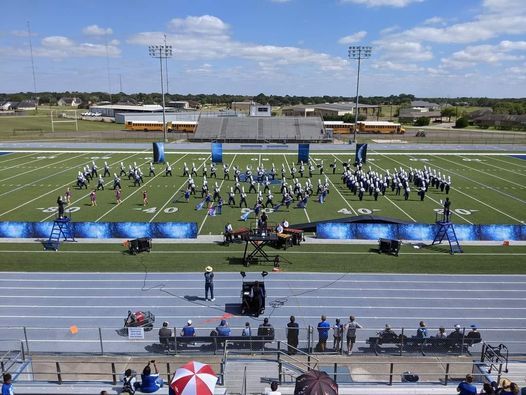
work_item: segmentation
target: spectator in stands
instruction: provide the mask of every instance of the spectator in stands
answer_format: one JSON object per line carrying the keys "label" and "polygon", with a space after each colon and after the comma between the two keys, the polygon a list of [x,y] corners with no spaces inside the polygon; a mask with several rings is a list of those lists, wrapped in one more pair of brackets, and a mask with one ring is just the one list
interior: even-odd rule
{"label": "spectator in stands", "polygon": [[499,395],[517,395],[521,392],[517,384],[512,382],[508,379],[507,378],[503,378],[500,383],[500,385],[496,392]]}
{"label": "spectator in stands", "polygon": [[326,316],[322,314],[321,318],[321,322],[319,322],[317,327],[319,336],[319,340],[318,345],[317,347],[319,352],[325,352],[326,350],[326,344],[328,337],[329,331],[331,326],[329,322],[326,320]]}
{"label": "spectator in stands", "polygon": [[181,336],[187,337],[191,337],[196,336],[195,328],[192,325],[192,321],[190,320],[188,320],[186,325],[182,328],[181,332]]}
{"label": "spectator in stands", "polygon": [[160,344],[166,348],[168,348],[169,344],[169,338],[172,337],[172,331],[169,327],[168,328],[169,324],[166,320],[162,326],[159,330],[158,334],[159,336],[159,340]]}
{"label": "spectator in stands", "polygon": [[380,331],[378,335],[382,342],[386,343],[387,342],[391,342],[397,340],[398,336],[397,335],[391,328],[389,324],[386,324],[384,330]]}
{"label": "spectator in stands", "polygon": [[484,382],[483,387],[480,393],[482,395],[496,395],[495,389],[493,387],[490,383],[485,383]]}
{"label": "spectator in stands", "polygon": [[101,392],[100,390],[100,395],[108,395],[108,392],[106,390],[102,390]]}
{"label": "spectator in stands", "polygon": [[341,351],[342,347],[343,324],[340,323],[340,319],[339,318],[335,320],[335,325],[332,327],[333,331],[333,341],[334,351],[337,352]]}
{"label": "spectator in stands", "polygon": [[454,327],[454,331],[453,331],[446,337],[449,339],[456,340],[454,341],[460,342],[463,336],[463,334],[460,330],[461,328],[459,324],[456,324]]}
{"label": "spectator in stands", "polygon": [[471,327],[471,331],[466,335],[466,338],[471,339],[472,339],[473,343],[479,343],[481,340],[481,335],[479,331],[478,333],[477,326],[474,324],[473,324],[469,327]]}
{"label": "spectator in stands", "polygon": [[[148,393],[152,393],[156,391],[163,386],[163,380],[159,376],[158,370],[154,360],[152,360],[146,365],[141,376],[141,384],[140,388],[141,392]],[[156,373],[151,373],[151,364],[153,364]]]}
{"label": "spectator in stands", "polygon": [[356,329],[361,328],[363,328],[360,324],[355,321],[355,317],[351,315],[349,318],[349,322],[345,325],[344,330],[346,332],[347,346],[347,355],[351,355],[353,347],[356,341]]}
{"label": "spectator in stands", "polygon": [[265,317],[263,323],[259,325],[257,335],[260,336],[264,336],[274,338],[274,330],[273,326],[269,323],[269,319]]}
{"label": "spectator in stands", "polygon": [[230,336],[231,332],[231,329],[229,328],[227,323],[226,320],[221,320],[220,323],[220,325],[216,327],[217,336]]}
{"label": "spectator in stands", "polygon": [[3,376],[2,395],[14,395],[14,388],[12,382],[12,378],[11,374],[7,373],[4,373]]}
{"label": "spectator in stands", "polygon": [[298,342],[299,332],[299,327],[298,323],[295,322],[295,316],[290,316],[290,320],[288,324],[287,325],[287,336],[288,350],[288,354],[291,355],[296,354],[296,350],[298,346],[299,340]]}
{"label": "spectator in stands", "polygon": [[122,382],[123,380],[123,386],[120,393],[123,394],[127,394],[132,395],[135,393],[136,375],[130,368],[126,369]]}
{"label": "spectator in stands", "polygon": [[248,337],[252,336],[252,332],[251,330],[250,323],[246,321],[245,326],[242,331],[242,336]]}
{"label": "spectator in stands", "polygon": [[459,392],[459,395],[476,395],[477,391],[476,386],[472,384],[473,380],[473,376],[471,374],[467,374],[465,380],[464,380],[459,384],[457,388],[457,392]]}
{"label": "spectator in stands", "polygon": [[428,337],[428,334],[425,322],[420,320],[419,327],[417,330],[417,332],[416,337],[419,338],[423,339]]}
{"label": "spectator in stands", "polygon": [[271,388],[270,386],[271,391],[266,393],[268,394],[266,395],[281,395],[281,393],[282,392],[278,391],[278,382],[274,381],[271,382]]}
{"label": "spectator in stands", "polygon": [[445,327],[440,327],[436,335],[435,334],[435,338],[445,339],[447,337]]}

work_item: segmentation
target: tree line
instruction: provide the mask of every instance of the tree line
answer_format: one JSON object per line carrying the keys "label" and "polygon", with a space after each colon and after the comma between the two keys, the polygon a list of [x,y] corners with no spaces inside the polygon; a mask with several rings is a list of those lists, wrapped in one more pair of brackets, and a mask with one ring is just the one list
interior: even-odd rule
{"label": "tree line", "polygon": [[[345,102],[354,102],[355,98],[348,96],[326,96],[266,95],[262,93],[255,96],[219,94],[169,94],[165,97],[166,101],[186,101],[198,103],[203,106],[208,105],[229,107],[232,102],[249,101],[254,101],[261,104],[269,104],[274,107],[279,107],[303,104],[315,104]],[[424,97],[418,98],[411,94],[402,93],[398,95],[382,96],[359,97],[359,103],[374,105],[394,105],[402,107],[408,107],[412,101],[417,99],[437,103],[443,105],[448,104],[456,106],[489,107],[497,113],[506,114],[526,114],[526,98],[490,98],[482,97],[478,98],[468,97],[446,98],[441,97],[435,98],[428,98]],[[59,99],[63,97],[78,97],[83,101],[81,108],[86,108],[91,104],[105,101],[113,103],[158,104],[162,103],[162,97],[160,93],[137,93],[127,94],[122,92],[110,94],[103,92],[88,92],[67,91],[63,92],[40,92],[36,94],[32,92],[23,92],[8,94],[0,94],[0,102],[9,100],[18,102],[38,97],[40,105],[56,105]]]}

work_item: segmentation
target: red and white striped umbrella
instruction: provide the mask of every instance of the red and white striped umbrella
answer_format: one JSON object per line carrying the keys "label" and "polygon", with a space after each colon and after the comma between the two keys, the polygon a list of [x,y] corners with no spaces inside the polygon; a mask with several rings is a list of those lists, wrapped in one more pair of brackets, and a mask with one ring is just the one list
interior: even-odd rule
{"label": "red and white striped umbrella", "polygon": [[177,395],[213,395],[217,379],[217,377],[215,373],[209,365],[194,361],[191,361],[176,370],[170,386]]}

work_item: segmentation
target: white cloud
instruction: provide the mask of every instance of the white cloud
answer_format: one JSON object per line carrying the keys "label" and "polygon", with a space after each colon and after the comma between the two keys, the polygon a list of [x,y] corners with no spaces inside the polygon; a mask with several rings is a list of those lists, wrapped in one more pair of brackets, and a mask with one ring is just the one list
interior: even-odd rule
{"label": "white cloud", "polygon": [[[26,30],[14,30],[10,32],[11,34],[12,35],[16,37],[29,37],[29,32]],[[34,32],[31,32],[31,36],[36,36],[38,35]]]}
{"label": "white cloud", "polygon": [[172,19],[169,24],[170,28],[177,33],[190,34],[201,34],[205,35],[210,34],[218,34],[223,35],[228,33],[229,26],[220,19],[214,16],[206,15],[201,16],[189,16],[184,19],[178,18]]}
{"label": "white cloud", "polygon": [[352,3],[356,4],[365,5],[368,7],[378,7],[385,6],[401,8],[409,5],[412,3],[419,3],[425,0],[340,0],[344,3]]}
{"label": "white cloud", "polygon": [[343,44],[350,44],[360,42],[367,35],[367,31],[360,31],[353,34],[349,35],[343,37],[338,40],[338,43]]}
{"label": "white cloud", "polygon": [[[506,61],[517,61],[525,58],[526,48],[526,41],[502,41],[496,45],[487,45],[469,46],[459,51],[455,52],[448,58],[442,58],[442,64],[447,67],[458,68],[472,67],[478,64],[484,63],[491,64],[499,64]],[[515,51],[519,51],[519,54],[511,54]]]}
{"label": "white cloud", "polygon": [[[174,48],[175,56],[185,60],[197,60],[229,58],[247,59],[252,61],[273,63],[278,66],[297,65],[301,64],[316,67],[320,70],[342,70],[347,67],[348,61],[340,57],[336,57],[306,49],[290,46],[266,45],[237,41],[232,38],[229,31],[229,26],[219,18],[208,15],[203,16],[193,16],[182,19],[173,19],[169,25],[175,32],[167,35],[167,40]],[[141,32],[129,38],[128,43],[142,45],[148,45],[164,41],[164,32]]]}
{"label": "white cloud", "polygon": [[422,23],[425,25],[443,25],[447,22],[446,21],[444,18],[435,16],[427,19]]}
{"label": "white cloud", "polygon": [[82,30],[83,34],[90,36],[100,36],[111,35],[114,31],[110,28],[104,28],[97,26],[99,25],[93,24],[95,25],[90,25],[86,27]]}
{"label": "white cloud", "polygon": [[378,40],[375,44],[373,51],[378,51],[380,58],[385,60],[398,61],[401,59],[406,59],[412,62],[430,61],[433,57],[432,49],[428,46],[425,46],[418,42],[402,41],[388,41]]}
{"label": "white cloud", "polygon": [[60,49],[61,48],[65,48],[72,47],[75,43],[70,39],[66,37],[62,36],[49,36],[42,39],[41,42],[44,47]]}
{"label": "white cloud", "polygon": [[387,70],[407,72],[419,72],[425,69],[415,64],[407,63],[401,63],[390,61],[383,61],[381,62],[377,62],[373,64],[373,68],[380,70]]}

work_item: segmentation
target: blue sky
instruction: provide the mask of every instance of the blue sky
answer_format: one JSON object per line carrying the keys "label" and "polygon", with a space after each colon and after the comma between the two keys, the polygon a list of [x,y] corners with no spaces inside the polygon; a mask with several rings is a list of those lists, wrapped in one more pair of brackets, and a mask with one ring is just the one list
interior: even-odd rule
{"label": "blue sky", "polygon": [[114,0],[81,2],[69,1],[18,0],[3,3],[0,18],[0,92],[33,91],[27,20],[31,26],[37,91],[119,91],[121,86],[126,93],[160,91],[159,62],[148,55],[148,45],[162,44],[165,35],[175,54],[168,62],[169,92],[174,93],[220,93],[255,95],[259,93],[283,95],[354,95],[357,64],[346,56],[348,45],[372,45],[372,58],[362,61],[360,93],[366,96],[411,93],[421,97],[485,96],[490,97],[526,97],[526,8],[524,0],[173,0]]}

